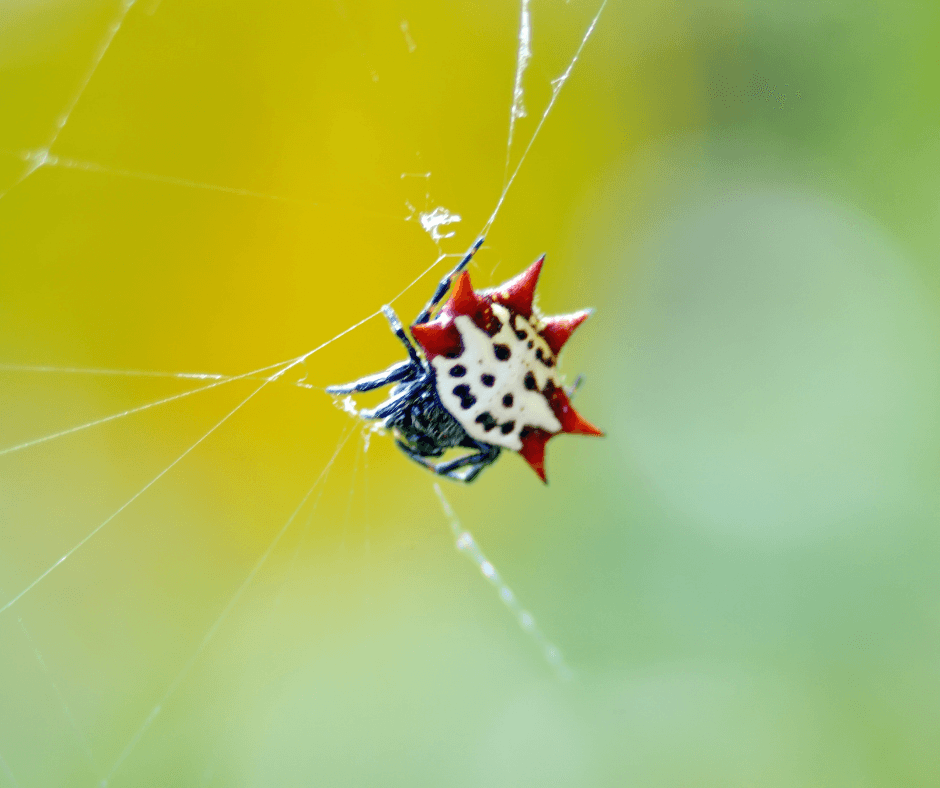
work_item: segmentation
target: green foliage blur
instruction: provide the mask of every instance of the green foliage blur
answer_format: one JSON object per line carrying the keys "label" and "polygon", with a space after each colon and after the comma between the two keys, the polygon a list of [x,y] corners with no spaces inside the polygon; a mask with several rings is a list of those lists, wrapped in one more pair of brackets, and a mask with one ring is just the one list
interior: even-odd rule
{"label": "green foliage blur", "polygon": [[[501,283],[546,251],[538,304],[547,314],[597,307],[566,349],[562,371],[586,376],[576,404],[607,438],[563,437],[549,444],[547,488],[509,452],[470,486],[443,484],[455,512],[573,668],[573,680],[560,682],[482,576],[458,554],[428,474],[399,454],[390,435],[367,434],[321,390],[396,362],[403,351],[375,310],[390,302],[406,322],[419,311],[440,275],[489,219],[601,3],[533,2],[523,116],[506,151],[522,10],[518,3],[200,0],[7,0],[0,14],[0,583],[0,786],[285,786],[863,788],[940,785],[940,584],[938,580],[940,135],[940,7],[934,3],[609,1],[512,183],[470,275],[479,288]],[[260,373],[11,452],[6,449],[209,385],[214,380],[88,371],[244,374],[323,346],[303,366],[265,387]],[[438,244],[421,227],[420,216],[440,206],[462,218]],[[326,468],[305,508],[291,514]]]}

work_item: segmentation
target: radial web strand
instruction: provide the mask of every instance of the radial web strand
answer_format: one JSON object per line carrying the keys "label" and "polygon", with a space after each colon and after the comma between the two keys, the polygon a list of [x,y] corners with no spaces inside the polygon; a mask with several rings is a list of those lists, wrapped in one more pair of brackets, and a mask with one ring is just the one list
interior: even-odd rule
{"label": "radial web strand", "polygon": [[436,481],[433,486],[451,530],[458,550],[477,566],[484,578],[495,588],[500,599],[513,615],[521,628],[534,642],[547,662],[561,679],[567,680],[572,677],[571,670],[566,664],[560,651],[545,635],[537,625],[532,614],[523,608],[517,597],[482,551],[470,532],[464,529],[439,485]]}
{"label": "radial web strand", "polygon": [[528,143],[510,176],[506,181],[501,194],[491,215],[481,231],[480,235],[486,235],[494,222],[511,186],[519,172],[546,120],[553,108],[560,92],[566,83],[585,46],[592,34],[607,4],[607,0],[603,0],[597,12],[584,35],[576,52],[561,76],[552,81],[552,95]]}
{"label": "radial web strand", "polygon": [[[257,375],[281,365],[274,365],[245,374],[227,377],[204,386],[175,394],[143,405],[138,406],[47,435],[36,438],[11,446],[0,449],[0,456],[21,450],[82,431],[89,428],[102,425],[125,417],[180,400],[194,394],[204,392],[237,380],[250,379],[256,379]],[[279,378],[274,376],[263,380],[266,384]]]}
{"label": "radial web strand", "polygon": [[64,109],[56,119],[52,134],[42,147],[30,153],[27,158],[27,167],[18,179],[9,187],[0,193],[0,200],[37,170],[52,161],[51,150],[69,121],[74,110],[78,104],[121,28],[136,0],[121,0],[118,10],[97,48],[93,59],[77,89],[72,95]]}
{"label": "radial web strand", "polygon": [[0,615],[12,607],[31,591],[43,580],[102,530],[186,457],[198,446],[267,386],[269,382],[264,382],[253,391],[174,460],[148,482],[130,498],[102,522],[96,526],[78,542],[69,549],[57,560],[12,598],[0,607]]}
{"label": "radial web strand", "polygon": [[529,0],[520,0],[520,22],[518,40],[517,61],[510,114],[504,177],[504,186],[508,179],[512,144],[516,120],[526,117],[527,113],[524,103],[523,77],[532,55],[531,44],[531,22],[529,8]]}
{"label": "radial web strand", "polygon": [[164,706],[183,682],[203,652],[215,636],[226,619],[254,579],[314,492],[325,480],[331,467],[352,433],[347,431],[340,441],[326,465],[278,532],[231,597],[218,616],[205,633],[193,653],[148,714],[144,721],[134,733],[101,783],[102,787],[107,786],[162,710]]}

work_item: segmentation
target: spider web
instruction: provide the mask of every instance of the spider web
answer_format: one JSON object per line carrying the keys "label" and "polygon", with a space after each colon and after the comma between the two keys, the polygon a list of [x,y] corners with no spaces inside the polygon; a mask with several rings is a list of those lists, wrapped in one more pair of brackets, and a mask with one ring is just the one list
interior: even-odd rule
{"label": "spider web", "polygon": [[[94,524],[79,528],[78,537],[47,559],[60,539],[51,539],[41,555],[26,554],[23,565],[38,570],[14,571],[6,555],[0,587],[0,612],[8,638],[18,632],[17,651],[29,657],[19,663],[29,681],[41,687],[57,718],[55,725],[70,739],[77,763],[63,756],[46,770],[81,776],[75,784],[120,784],[128,764],[166,707],[174,702],[214,642],[289,532],[299,532],[272,598],[277,606],[297,565],[331,474],[353,441],[356,445],[351,468],[346,469],[345,529],[358,502],[371,501],[369,461],[373,427],[347,420],[331,447],[303,472],[313,480],[254,559],[238,584],[222,593],[210,623],[195,640],[179,646],[185,658],[156,680],[164,689],[146,702],[147,714],[117,723],[127,734],[118,752],[107,755],[86,733],[91,722],[75,711],[75,701],[57,678],[63,666],[49,666],[47,643],[55,643],[54,623],[43,622],[40,638],[31,623],[47,609],[48,599],[30,608],[27,603],[76,556],[96,548],[117,523],[222,434],[231,434],[239,416],[275,389],[319,395],[323,383],[339,381],[323,379],[316,360],[340,348],[355,354],[356,334],[369,324],[381,331],[382,302],[393,305],[420,299],[462,251],[443,252],[442,241],[469,243],[461,215],[437,203],[431,194],[439,187],[432,172],[405,172],[399,177],[409,190],[403,215],[233,185],[106,163],[68,153],[63,141],[115,46],[161,12],[161,4],[123,0],[108,18],[87,65],[52,124],[52,131],[37,144],[5,152],[20,168],[0,191],[0,210],[16,210],[16,197],[53,172],[172,188],[183,193],[209,193],[296,210],[324,209],[328,213],[354,212],[358,218],[420,225],[437,249],[421,268],[406,276],[396,270],[389,278],[395,284],[339,331],[302,352],[237,373],[96,367],[12,362],[0,363],[0,373],[21,386],[11,396],[27,396],[63,385],[61,381],[143,381],[180,386],[169,393],[89,419],[70,419],[72,409],[62,406],[63,424],[39,435],[13,428],[0,449],[0,461],[15,464],[15,484],[42,470],[29,461],[29,454],[114,425],[139,425],[141,420],[224,392],[230,398],[221,415],[203,421],[182,444],[172,447],[169,438],[159,441],[163,460],[121,503],[95,519],[107,496],[77,508],[74,521]],[[564,55],[564,68],[553,77],[532,124],[526,127],[526,77],[535,41],[528,0],[522,0],[519,11],[502,184],[478,233],[489,236],[530,153],[592,35],[606,5],[604,0],[593,10],[575,39],[577,45]],[[559,676],[570,675],[559,650],[544,634],[459,519],[440,486],[433,484],[440,509],[429,516],[449,525],[457,548],[474,564]],[[349,10],[337,2],[335,12],[366,81],[381,84],[382,76]],[[12,786],[32,786],[45,772],[27,756],[12,752],[0,741],[0,775]],[[406,19],[399,26],[405,51],[412,55],[422,47],[417,33]],[[61,450],[55,468],[80,462],[83,451]],[[193,428],[204,412],[195,405],[183,422]],[[202,772],[203,785],[214,779],[212,762]],[[37,408],[59,401],[39,397]],[[371,535],[364,533],[361,541],[368,552]],[[125,451],[140,434],[120,444]],[[262,509],[270,518],[272,507],[266,502]],[[15,544],[2,552],[16,555]],[[144,436],[155,427],[145,422]]]}

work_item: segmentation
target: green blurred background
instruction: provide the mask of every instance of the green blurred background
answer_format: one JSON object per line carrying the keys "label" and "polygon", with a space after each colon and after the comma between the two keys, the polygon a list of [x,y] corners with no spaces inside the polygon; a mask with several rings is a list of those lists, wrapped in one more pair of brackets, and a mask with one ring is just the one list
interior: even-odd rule
{"label": "green blurred background", "polygon": [[[0,617],[0,786],[289,786],[940,786],[940,607],[937,528],[940,173],[940,11],[935,3],[610,2],[514,183],[470,274],[478,286],[498,284],[547,251],[539,302],[546,313],[598,307],[566,351],[563,370],[586,375],[578,409],[608,432],[604,441],[567,437],[550,444],[548,488],[508,453],[472,486],[443,485],[457,513],[575,671],[572,682],[559,681],[477,571],[457,553],[428,474],[402,457],[388,435],[370,438],[318,388],[376,371],[403,355],[381,318],[367,321],[264,389],[110,521],[109,517],[261,384],[244,379],[0,457],[0,605],[6,604],[95,528],[106,525]],[[439,251],[460,254],[490,216],[502,188],[520,15],[517,3],[139,1],[125,13],[113,0],[5,0],[0,26],[0,364],[0,450],[206,384],[179,378],[26,371],[19,366],[238,374],[303,354],[371,314],[427,269],[440,254],[418,216],[440,205],[463,218]],[[596,3],[532,2],[532,55],[512,155],[515,164],[598,8]],[[243,594],[234,596],[350,429],[311,518],[304,508]],[[393,302],[405,319],[417,313],[448,260]],[[24,175],[79,92],[47,165]],[[124,22],[83,90],[112,23]]]}

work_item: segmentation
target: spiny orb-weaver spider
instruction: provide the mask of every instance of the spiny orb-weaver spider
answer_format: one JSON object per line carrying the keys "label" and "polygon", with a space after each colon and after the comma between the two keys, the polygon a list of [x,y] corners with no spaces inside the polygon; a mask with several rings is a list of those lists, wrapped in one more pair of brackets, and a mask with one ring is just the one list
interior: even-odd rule
{"label": "spiny orb-weaver spider", "polygon": [[[410,332],[423,351],[423,359],[405,332],[395,312],[387,304],[382,310],[410,357],[380,373],[325,389],[330,394],[365,392],[396,383],[387,400],[375,408],[359,411],[362,418],[381,421],[394,432],[398,446],[413,460],[440,475],[462,482],[471,482],[506,449],[517,451],[545,483],[544,453],[547,440],[561,433],[604,435],[576,412],[555,373],[557,356],[572,333],[591,314],[589,310],[547,318],[533,311],[533,301],[544,254],[520,275],[496,288],[475,293],[465,269],[484,241],[481,236],[451,272],[441,280],[428,304],[412,324]],[[450,448],[465,448],[473,451],[452,461],[434,464],[426,458],[439,458]],[[432,321],[431,316],[457,276],[452,295]]]}

